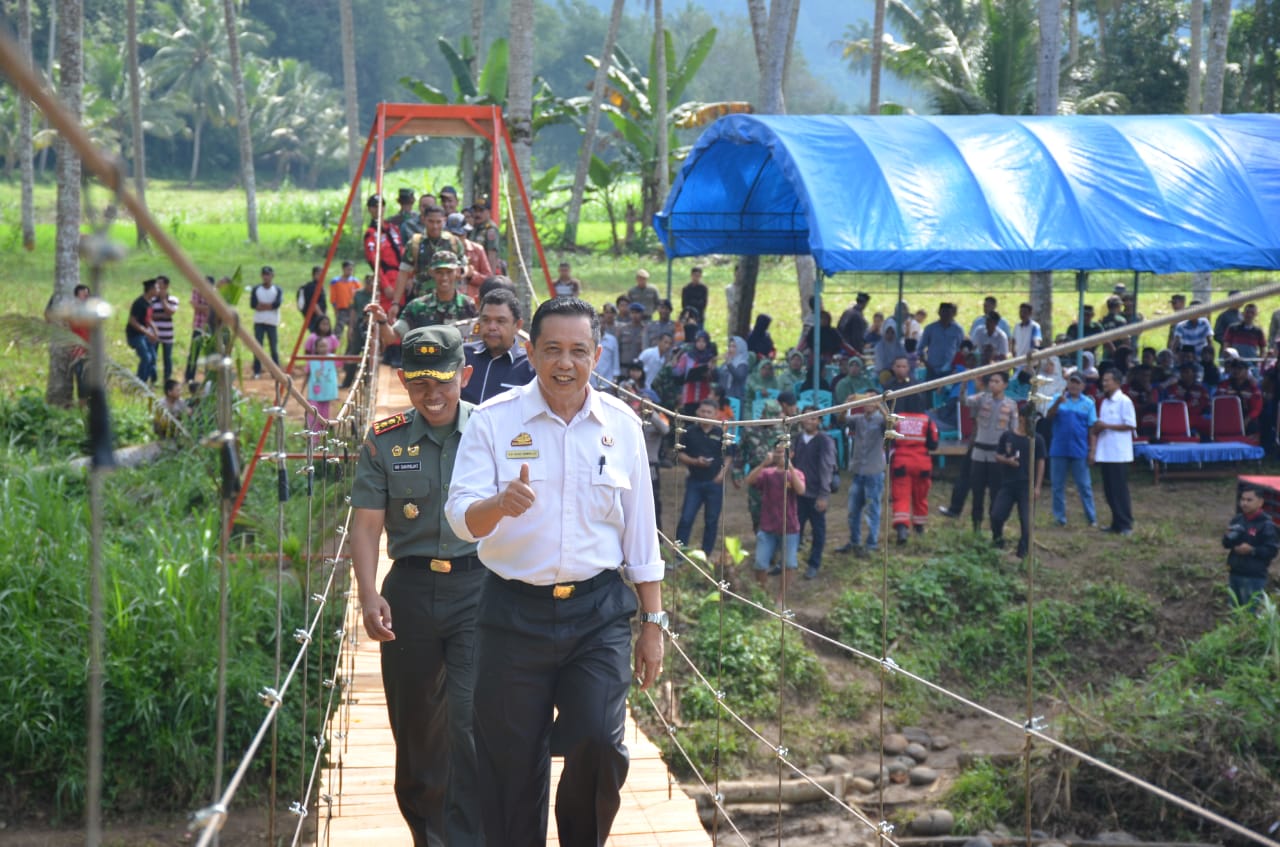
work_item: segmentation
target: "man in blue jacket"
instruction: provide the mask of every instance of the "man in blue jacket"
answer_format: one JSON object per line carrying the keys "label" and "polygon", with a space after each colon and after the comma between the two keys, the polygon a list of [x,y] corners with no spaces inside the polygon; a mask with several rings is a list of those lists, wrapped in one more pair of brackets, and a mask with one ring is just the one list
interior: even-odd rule
{"label": "man in blue jacket", "polygon": [[1068,474],[1074,480],[1089,526],[1097,526],[1097,519],[1090,472],[1087,460],[1090,453],[1091,426],[1097,421],[1097,411],[1094,401],[1083,394],[1083,377],[1074,373],[1068,377],[1066,390],[1058,395],[1046,414],[1053,427],[1049,450],[1050,470],[1052,489],[1052,509],[1055,521],[1060,526],[1067,525],[1065,491]]}

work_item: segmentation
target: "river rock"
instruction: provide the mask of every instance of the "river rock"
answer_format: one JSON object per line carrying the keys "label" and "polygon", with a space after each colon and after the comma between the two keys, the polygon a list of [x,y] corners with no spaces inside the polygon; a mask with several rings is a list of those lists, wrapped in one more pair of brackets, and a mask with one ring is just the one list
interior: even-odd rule
{"label": "river rock", "polygon": [[930,744],[931,738],[930,733],[919,727],[906,727],[900,732],[910,742],[918,743],[927,746]]}
{"label": "river rock", "polygon": [[805,774],[812,777],[817,777],[826,775],[827,771],[826,768],[819,764],[815,764],[806,767],[804,770]]}
{"label": "river rock", "polygon": [[909,767],[895,761],[888,764],[887,768],[890,782],[897,784],[905,784],[908,780]]}
{"label": "river rock", "polygon": [[923,766],[919,766],[912,769],[908,772],[908,777],[910,784],[919,786],[930,785],[938,779],[938,773],[933,769]]}
{"label": "river rock", "polygon": [[853,776],[865,779],[874,785],[878,785],[889,777],[887,768],[882,769],[872,766],[861,768],[854,772]]}
{"label": "river rock", "polygon": [[942,751],[948,749],[951,745],[951,741],[949,737],[945,735],[934,735],[931,740],[931,749],[935,751]]}
{"label": "river rock", "polygon": [[905,754],[918,763],[922,763],[928,758],[929,752],[926,746],[918,742],[912,742],[906,747]]}
{"label": "river rock", "polygon": [[846,756],[839,754],[826,754],[821,757],[821,762],[827,769],[827,773],[849,773],[852,769],[852,763]]}
{"label": "river rock", "polygon": [[883,741],[882,748],[885,753],[889,755],[898,755],[904,753],[909,743],[908,739],[902,734],[894,733],[885,736]]}
{"label": "river rock", "polygon": [[[1043,841],[1038,847],[1067,847],[1066,842],[1055,840]],[[1034,830],[1033,832],[1033,838],[1037,837]]]}
{"label": "river rock", "polygon": [[1013,834],[1011,829],[1003,823],[1000,823],[995,826],[994,833],[996,837],[1003,838],[1011,838]]}
{"label": "river rock", "polygon": [[908,770],[915,767],[918,763],[913,757],[906,755],[901,755],[893,758],[891,761],[903,766]]}
{"label": "river rock", "polygon": [[1098,833],[1094,840],[1098,842],[1107,843],[1132,843],[1141,840],[1124,831],[1106,831]]}
{"label": "river rock", "polygon": [[949,834],[954,826],[954,816],[946,809],[934,809],[923,812],[912,820],[907,828],[909,834],[919,836],[940,836]]}
{"label": "river rock", "polygon": [[993,847],[991,840],[987,837],[981,835],[970,839],[964,843],[963,847]]}
{"label": "river rock", "polygon": [[852,789],[862,794],[868,794],[875,790],[876,783],[871,780],[861,777],[855,777],[850,780],[849,785]]}

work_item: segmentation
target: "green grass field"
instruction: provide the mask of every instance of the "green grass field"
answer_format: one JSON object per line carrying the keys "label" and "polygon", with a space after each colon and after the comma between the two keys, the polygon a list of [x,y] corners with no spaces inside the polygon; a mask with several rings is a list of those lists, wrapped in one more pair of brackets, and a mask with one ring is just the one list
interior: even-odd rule
{"label": "green grass field", "polygon": [[[246,241],[243,194],[231,188],[187,187],[181,183],[155,182],[148,189],[148,207],[199,268],[216,277],[241,269],[246,285],[256,282],[260,265],[273,264],[277,281],[289,295],[309,277],[311,266],[322,263],[347,194],[345,190],[263,189],[259,194],[260,242],[255,245]],[[0,182],[0,213],[6,223],[0,230],[0,247],[8,259],[0,267],[0,314],[24,317],[37,324],[52,287],[55,228],[53,222],[54,188],[44,183],[37,188],[37,248],[32,253],[22,251],[18,222],[18,184]],[[595,250],[567,255],[551,247],[559,231],[543,232],[550,267],[567,257],[595,305],[610,301],[631,286],[636,268],[647,267],[658,290],[667,290],[667,268],[659,255],[608,255],[609,226],[602,207],[590,203],[585,209],[580,241]],[[138,293],[140,280],[165,272],[173,278],[173,293],[189,303],[191,285],[175,275],[172,262],[155,248],[135,249],[133,222],[121,220],[112,229],[112,238],[129,248],[126,260],[104,272],[104,296],[116,309],[109,326],[109,352],[131,369],[135,358],[123,340],[127,306]],[[978,313],[985,294],[998,296],[1005,316],[1016,317],[1016,304],[1027,298],[1027,275],[917,275],[905,279],[905,298],[913,309],[924,307],[932,316],[939,300],[957,301],[965,328]],[[792,259],[768,258],[763,262],[755,309],[774,315],[773,336],[780,350],[795,344],[801,327],[801,312]],[[888,274],[849,274],[825,281],[825,307],[837,317],[859,290],[873,295],[869,310],[890,312],[897,297],[897,276]],[[15,332],[0,352],[0,386],[43,385],[48,359],[29,339],[40,337],[33,325],[31,333]],[[674,301],[694,264],[701,264],[713,293],[708,328],[722,342],[727,332],[722,288],[732,281],[734,256],[715,256],[674,262],[671,270]],[[1168,314],[1168,294],[1191,289],[1187,275],[1141,279],[1140,309],[1148,318]],[[1060,331],[1075,318],[1074,276],[1059,274],[1053,324]],[[389,173],[384,183],[389,194],[399,185],[443,185],[449,180],[446,172]],[[1103,300],[1117,281],[1133,286],[1131,273],[1094,274],[1087,299],[1104,313]],[[1267,274],[1223,274],[1215,277],[1215,298],[1232,288],[1246,289],[1268,281]],[[348,232],[336,262],[351,257],[363,273],[357,233]],[[291,344],[300,326],[300,315],[286,307],[281,335],[282,345]],[[178,358],[184,357],[191,313],[178,313]],[[108,196],[101,188],[90,188],[90,199],[100,211]],[[1263,326],[1280,301],[1259,303]],[[1164,332],[1151,333],[1143,343],[1163,342]]]}

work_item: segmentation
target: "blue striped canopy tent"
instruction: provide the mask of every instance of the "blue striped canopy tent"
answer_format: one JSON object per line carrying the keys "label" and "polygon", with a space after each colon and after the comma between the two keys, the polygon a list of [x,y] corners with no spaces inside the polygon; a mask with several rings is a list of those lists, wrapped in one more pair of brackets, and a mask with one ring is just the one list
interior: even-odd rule
{"label": "blue striped canopy tent", "polygon": [[1280,267],[1280,115],[1041,117],[981,116],[728,116],[714,123],[695,144],[654,226],[670,257],[712,254],[811,254],[824,275],[853,271],[920,273],[1127,269],[1156,273]]}

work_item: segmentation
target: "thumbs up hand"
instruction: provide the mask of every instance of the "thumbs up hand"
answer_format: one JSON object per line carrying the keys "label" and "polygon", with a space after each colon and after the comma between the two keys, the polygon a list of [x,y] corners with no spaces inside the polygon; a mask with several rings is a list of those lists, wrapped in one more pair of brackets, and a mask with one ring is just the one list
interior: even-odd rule
{"label": "thumbs up hand", "polygon": [[503,515],[511,517],[520,516],[532,506],[536,497],[530,481],[530,471],[528,463],[522,463],[519,478],[510,481],[500,495],[498,505]]}

